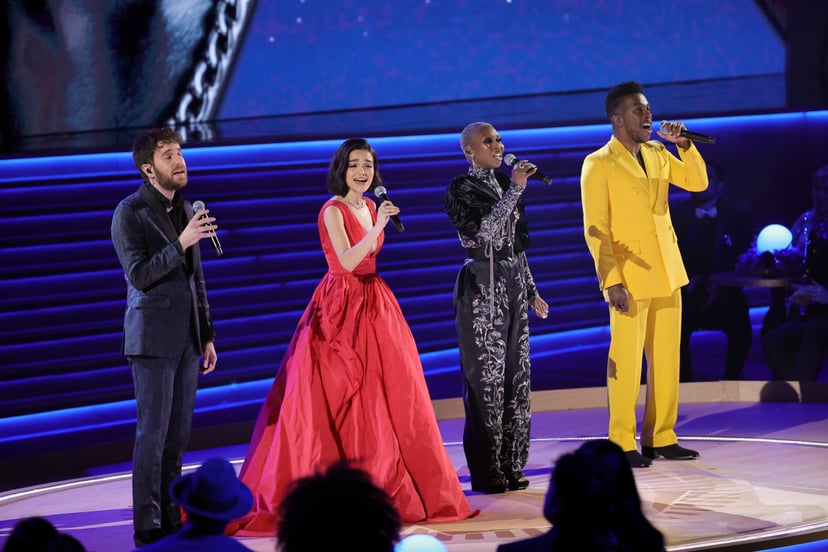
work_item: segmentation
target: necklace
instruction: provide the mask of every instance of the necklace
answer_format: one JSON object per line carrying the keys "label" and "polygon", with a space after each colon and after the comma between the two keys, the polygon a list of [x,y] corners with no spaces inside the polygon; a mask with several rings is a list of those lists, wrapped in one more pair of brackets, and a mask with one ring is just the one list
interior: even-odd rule
{"label": "necklace", "polygon": [[364,208],[366,204],[365,200],[363,199],[361,203],[355,203],[350,200],[351,199],[345,198],[345,202],[350,206],[353,208],[358,210]]}

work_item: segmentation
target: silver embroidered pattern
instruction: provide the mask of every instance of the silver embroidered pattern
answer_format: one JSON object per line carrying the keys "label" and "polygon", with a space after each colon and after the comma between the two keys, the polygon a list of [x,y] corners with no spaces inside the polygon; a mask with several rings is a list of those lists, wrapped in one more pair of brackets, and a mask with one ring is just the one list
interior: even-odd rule
{"label": "silver embroidered pattern", "polygon": [[[489,214],[483,217],[477,234],[469,238],[457,233],[464,248],[478,248],[483,247],[489,260],[489,268],[490,286],[494,286],[494,250],[500,250],[507,246],[511,251],[519,215],[516,205],[524,189],[512,182],[505,194],[496,179],[493,169],[487,169],[471,166],[468,174],[481,180],[490,187],[500,199]],[[493,319],[495,308],[494,302],[495,298],[494,290],[490,288],[490,323]]]}
{"label": "silver embroidered pattern", "polygon": [[491,212],[482,219],[480,227],[476,235],[472,237],[459,235],[462,245],[466,248],[491,247],[497,250],[502,249],[506,244],[510,245],[513,241],[515,229],[519,216],[516,206],[523,190],[520,186],[512,183],[505,193],[497,182],[492,169],[469,167],[469,175],[474,176],[486,183],[498,196],[500,200],[494,207]]}
{"label": "silver embroidered pattern", "polygon": [[521,296],[526,294],[525,284],[520,272],[515,272],[511,281],[502,275],[494,281],[478,284],[472,307],[472,319],[475,343],[480,354],[477,359],[480,365],[481,398],[485,415],[483,422],[492,436],[493,445],[489,468],[491,473],[498,473],[504,467],[506,476],[514,476],[525,466],[528,459],[530,420],[530,371],[528,310],[521,313],[521,333],[518,337],[518,347],[517,364],[521,367],[514,374],[509,386],[514,390],[509,402],[505,404],[505,387],[506,359],[508,346],[500,330],[504,325],[504,313],[508,311],[509,289],[516,290]]}
{"label": "silver embroidered pattern", "polygon": [[184,141],[189,139],[204,140],[213,137],[214,131],[209,122],[213,120],[218,107],[218,100],[223,92],[232,63],[240,48],[241,41],[256,0],[218,0],[215,7],[216,13],[215,22],[208,34],[204,51],[196,61],[191,80],[180,100],[173,116],[167,123],[178,131]]}

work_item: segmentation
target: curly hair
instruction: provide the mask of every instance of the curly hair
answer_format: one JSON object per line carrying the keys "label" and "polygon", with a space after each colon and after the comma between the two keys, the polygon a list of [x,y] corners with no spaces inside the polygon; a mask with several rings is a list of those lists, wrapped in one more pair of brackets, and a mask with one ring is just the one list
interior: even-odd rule
{"label": "curly hair", "polygon": [[135,139],[132,148],[132,155],[134,163],[144,179],[147,180],[147,177],[141,169],[142,165],[152,163],[154,153],[159,144],[170,143],[182,144],[183,140],[172,128],[167,127],[150,129],[144,132]]}
{"label": "curly hair", "polygon": [[343,197],[348,193],[348,188],[346,180],[346,175],[349,165],[350,155],[353,150],[362,150],[370,152],[372,156],[374,165],[374,176],[368,190],[372,191],[378,186],[382,185],[382,179],[379,172],[377,154],[373,148],[367,140],[360,138],[351,138],[342,143],[333,157],[331,161],[327,178],[328,191],[333,194],[338,196]]}
{"label": "curly hair", "polygon": [[605,101],[605,110],[608,117],[615,113],[619,106],[622,99],[631,94],[643,94],[643,87],[638,81],[626,81],[612,87],[607,94]]}
{"label": "curly hair", "polygon": [[[369,552],[392,552],[395,544],[399,539],[401,524],[398,513],[389,495],[374,484],[368,473],[343,460],[332,465],[326,471],[294,481],[279,510],[278,538],[281,552],[295,552],[307,550],[336,550],[350,547]],[[342,543],[343,538],[349,539],[350,543]]]}

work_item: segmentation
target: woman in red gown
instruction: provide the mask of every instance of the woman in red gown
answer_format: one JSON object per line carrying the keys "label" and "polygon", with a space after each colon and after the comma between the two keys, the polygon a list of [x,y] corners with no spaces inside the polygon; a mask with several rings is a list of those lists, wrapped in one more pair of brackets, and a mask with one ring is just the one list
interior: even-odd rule
{"label": "woman in red gown", "polygon": [[323,205],[318,218],[318,230],[328,269],[303,314],[258,419],[239,478],[253,491],[255,499],[252,512],[229,525],[228,532],[246,536],[274,535],[278,509],[291,481],[326,468],[343,457],[358,462],[394,500],[403,523],[461,520],[473,515],[444,447],[429,396],[414,339],[393,293],[376,271],[376,259],[384,240],[384,226],[400,209],[387,200],[378,209],[362,195],[382,184],[375,151],[365,139],[348,139],[337,149],[328,173],[328,190],[335,195]]}

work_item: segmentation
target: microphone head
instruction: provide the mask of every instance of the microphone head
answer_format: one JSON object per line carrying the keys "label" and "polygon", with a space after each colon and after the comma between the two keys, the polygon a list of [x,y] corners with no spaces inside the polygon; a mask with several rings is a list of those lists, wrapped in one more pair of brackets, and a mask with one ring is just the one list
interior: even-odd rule
{"label": "microphone head", "polygon": [[387,192],[385,187],[380,185],[375,188],[373,194],[377,197],[384,200],[384,196],[387,197]]}
{"label": "microphone head", "polygon": [[199,200],[198,200],[194,202],[193,201],[192,207],[195,213],[202,210],[205,209],[205,205],[203,201]]}
{"label": "microphone head", "polygon": [[517,160],[516,156],[513,154],[509,153],[505,155],[504,154],[503,160],[507,166],[512,166]]}

